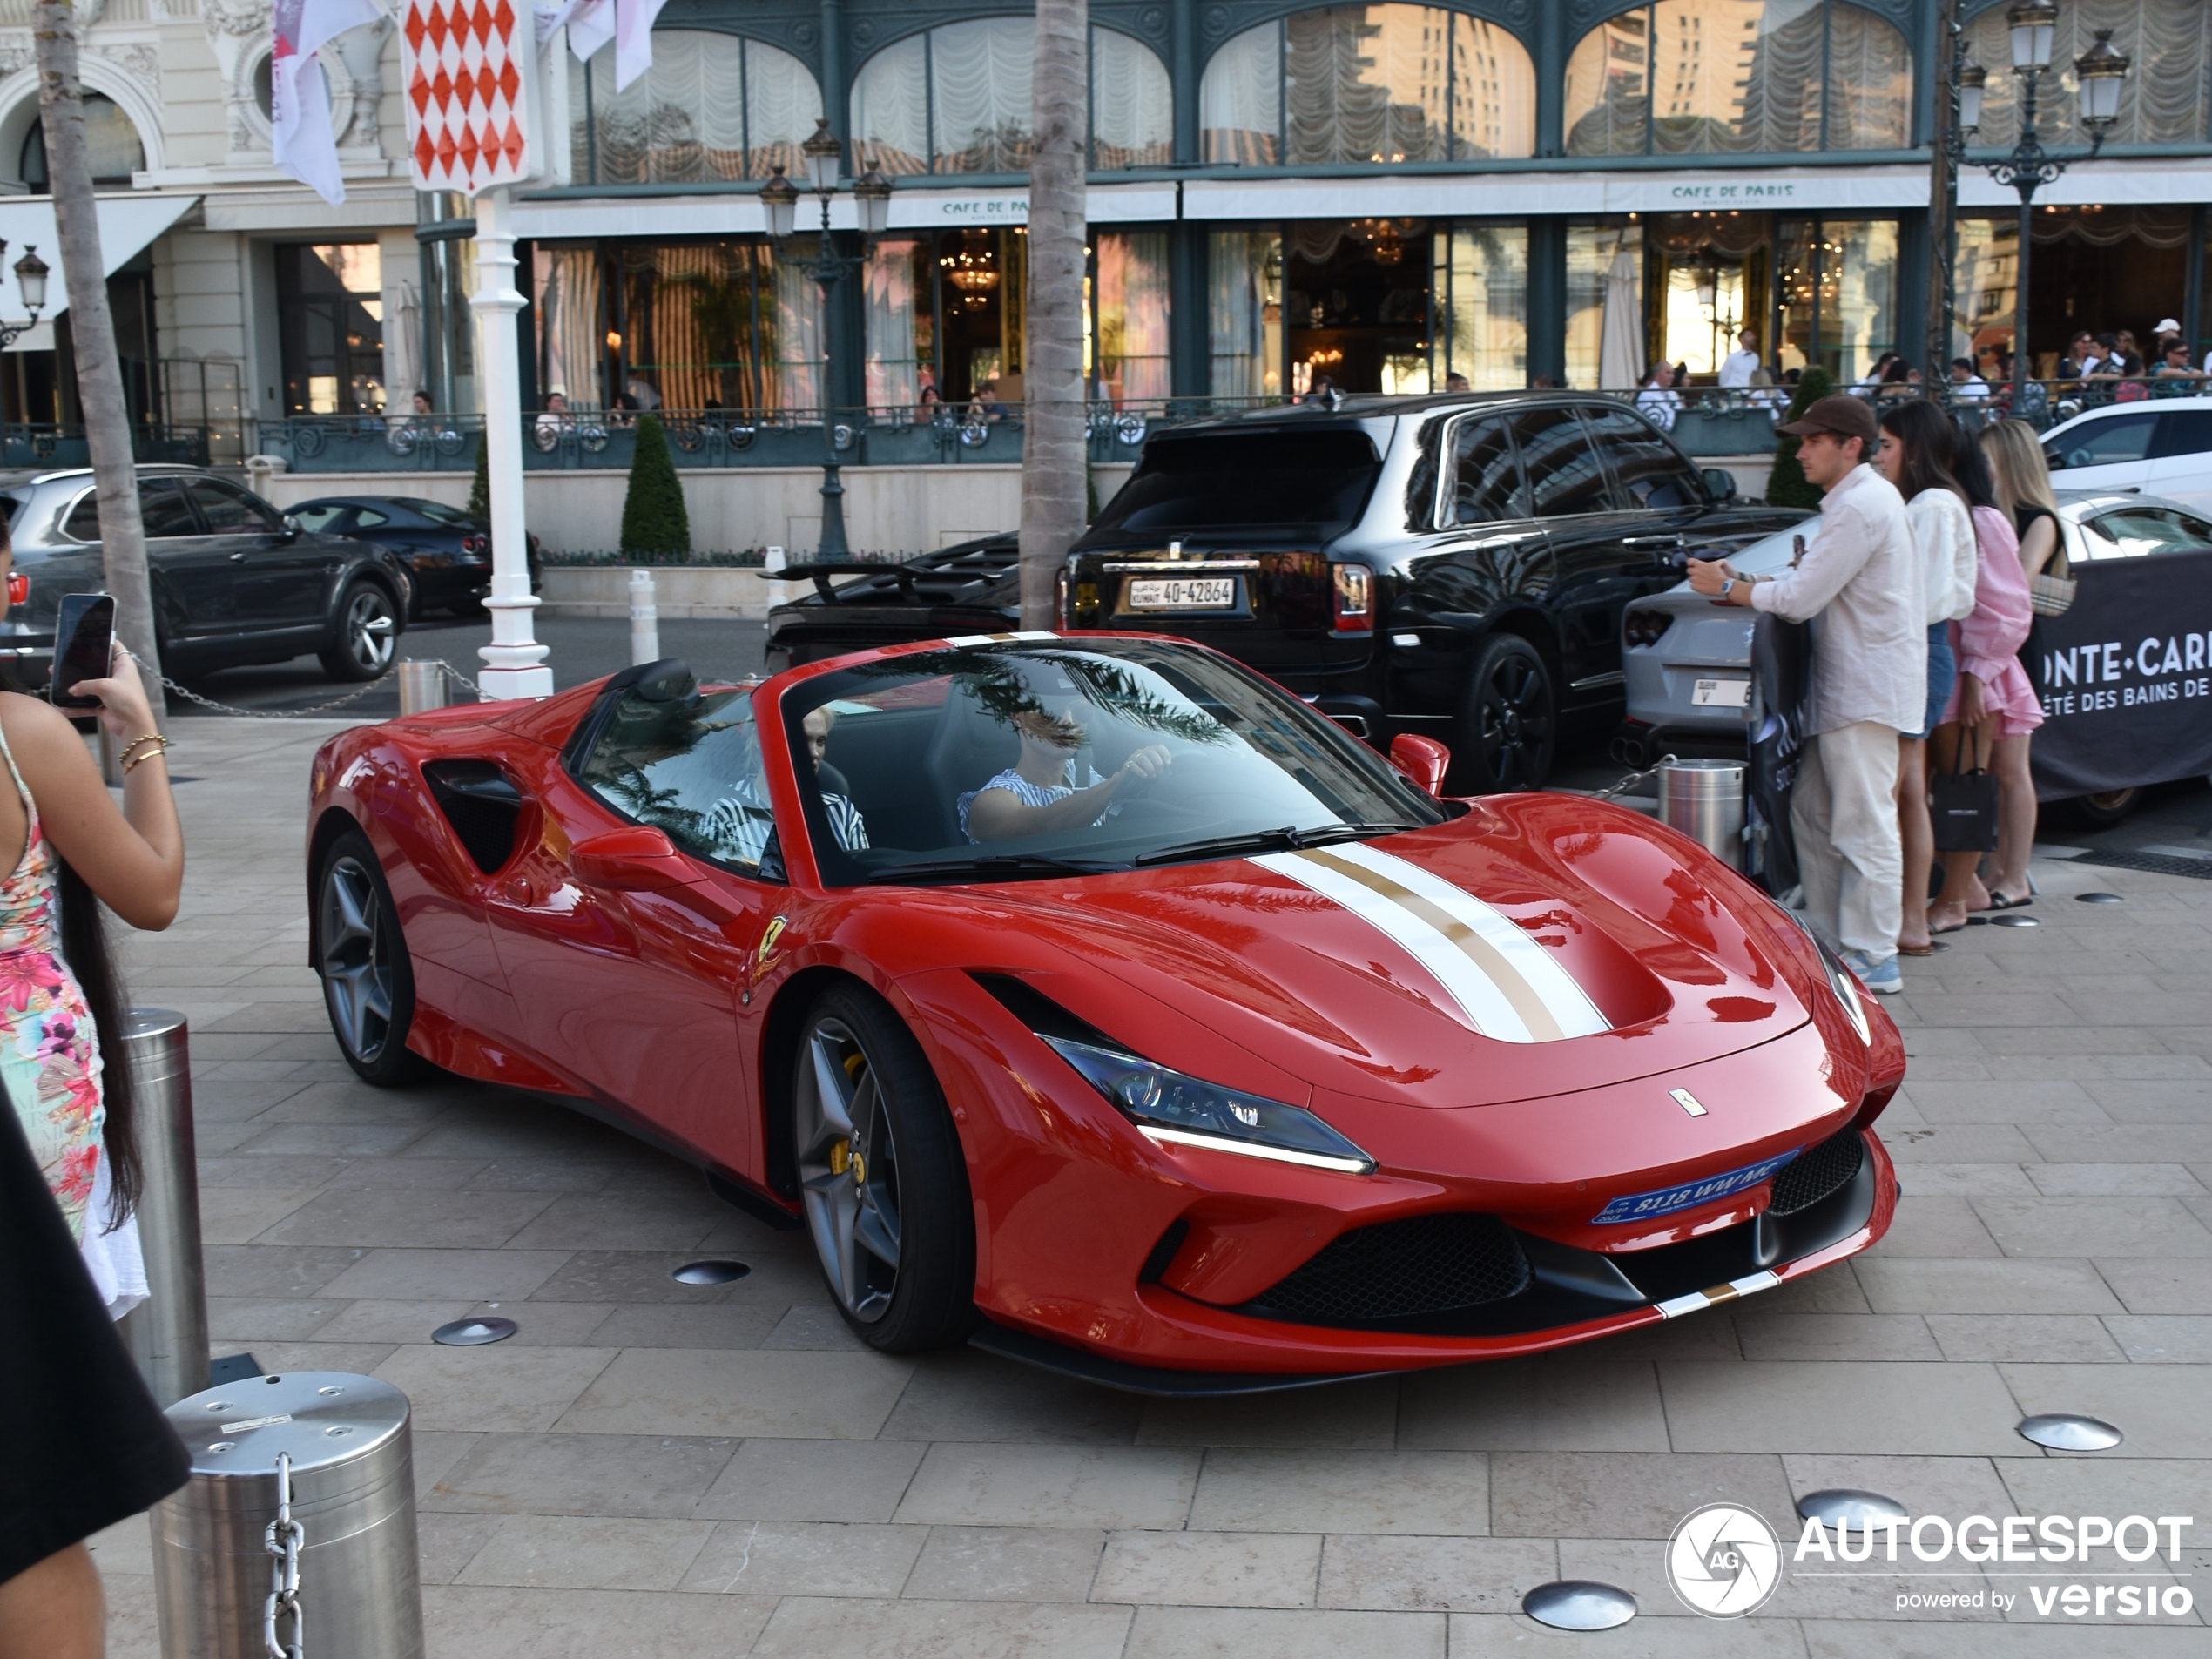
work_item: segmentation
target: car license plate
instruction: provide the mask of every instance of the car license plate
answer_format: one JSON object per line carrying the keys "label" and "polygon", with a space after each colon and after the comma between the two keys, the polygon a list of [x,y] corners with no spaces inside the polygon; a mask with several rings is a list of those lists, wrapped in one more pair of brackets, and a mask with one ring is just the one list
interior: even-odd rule
{"label": "car license plate", "polygon": [[1612,1198],[1591,1220],[1592,1224],[1613,1224],[1660,1216],[1733,1195],[1765,1180],[1792,1159],[1800,1149],[1793,1150],[1730,1171],[1673,1187]]}
{"label": "car license plate", "polygon": [[1184,578],[1132,579],[1129,585],[1128,607],[1132,610],[1184,610],[1231,608],[1235,604],[1236,582],[1234,577]]}
{"label": "car license plate", "polygon": [[1748,707],[1750,691],[1750,681],[1747,679],[1712,678],[1701,678],[1695,681],[1692,701],[1694,705],[1735,708]]}

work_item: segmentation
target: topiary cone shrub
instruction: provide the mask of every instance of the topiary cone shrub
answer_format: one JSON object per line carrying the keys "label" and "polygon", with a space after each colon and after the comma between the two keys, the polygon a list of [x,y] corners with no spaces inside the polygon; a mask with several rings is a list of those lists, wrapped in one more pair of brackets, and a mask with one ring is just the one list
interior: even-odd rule
{"label": "topiary cone shrub", "polygon": [[[1766,491],[1766,500],[1772,505],[1817,509],[1824,493],[1806,480],[1798,456],[1801,440],[1796,435],[1783,434],[1778,436],[1777,448]],[[1814,401],[1835,390],[1832,379],[1824,368],[1817,366],[1805,368],[1784,416],[1785,423],[1797,420]]]}
{"label": "topiary cone shrub", "polygon": [[681,487],[663,425],[656,415],[645,413],[637,421],[634,453],[621,523],[620,547],[626,553],[663,554],[686,551],[691,547],[691,533]]}
{"label": "topiary cone shrub", "polygon": [[485,435],[480,433],[476,447],[474,475],[467,505],[469,513],[488,520],[489,516],[489,482],[487,443]]}

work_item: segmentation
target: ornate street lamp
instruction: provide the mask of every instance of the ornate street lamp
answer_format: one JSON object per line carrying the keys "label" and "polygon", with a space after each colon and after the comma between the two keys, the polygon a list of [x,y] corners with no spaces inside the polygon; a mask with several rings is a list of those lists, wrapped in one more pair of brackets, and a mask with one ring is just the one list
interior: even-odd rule
{"label": "ornate street lamp", "polygon": [[[2020,196],[2012,412],[2020,414],[2028,372],[2029,273],[2033,196],[2040,187],[2055,181],[2073,161],[2095,157],[2116,118],[2121,88],[2130,66],[2128,58],[2110,46],[2109,30],[2099,30],[2095,44],[2074,65],[2080,82],[2080,120],[2093,136],[2085,153],[2065,158],[2053,157],[2040,143],[2037,129],[2037,102],[2040,74],[2050,65],[2060,10],[2050,0],[2020,0],[2006,12],[2014,71],[2022,90],[2019,139],[2007,157],[1985,165],[1995,182],[2014,189]],[[1960,85],[1960,125],[1964,127],[1966,96]],[[1979,125],[1979,97],[1974,112]]]}
{"label": "ornate street lamp", "polygon": [[875,243],[887,227],[893,187],[889,179],[872,167],[850,186],[865,248],[858,255],[836,253],[830,233],[830,206],[842,171],[843,145],[830,131],[826,119],[818,119],[817,130],[800,145],[809,189],[820,201],[820,222],[816,253],[810,259],[790,253],[788,244],[795,231],[800,191],[779,171],[760,188],[760,199],[779,258],[787,260],[817,282],[823,299],[822,418],[826,448],[820,540],[816,562],[842,561],[849,555],[842,515],[839,432],[831,401],[830,322],[837,287],[846,274],[863,268]]}
{"label": "ornate street lamp", "polygon": [[[3,348],[35,327],[45,302],[49,266],[37,256],[34,246],[27,246],[24,257],[13,266],[22,300],[30,316],[20,324],[0,321],[0,348]],[[0,256],[4,256],[6,242],[0,239]]]}

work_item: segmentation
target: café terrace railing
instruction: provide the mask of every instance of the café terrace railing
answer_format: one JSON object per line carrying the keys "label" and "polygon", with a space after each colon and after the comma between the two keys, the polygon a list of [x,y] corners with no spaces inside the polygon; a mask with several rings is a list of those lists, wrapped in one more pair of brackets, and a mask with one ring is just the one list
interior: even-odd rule
{"label": "caf\u00e9 terrace railing", "polygon": [[[256,452],[273,456],[298,473],[472,472],[484,422],[483,416],[393,414],[233,420],[215,427],[149,426],[137,429],[138,459],[234,467]],[[1023,443],[1022,408],[933,404],[829,410],[836,459],[846,466],[1018,463]],[[657,411],[678,468],[819,467],[826,456],[820,409],[663,411]],[[1742,456],[1772,452],[1789,388],[1722,389],[1689,386],[1673,401],[1644,400],[1646,408],[1693,457]],[[637,415],[620,410],[586,410],[523,416],[525,470],[628,470],[634,455]],[[1196,421],[1282,404],[1280,399],[1181,399],[1094,403],[1089,417],[1089,457],[1093,463],[1132,462],[1151,435]],[[2029,381],[2020,414],[2040,429],[2102,404],[2195,394],[2204,382],[2173,381]],[[89,465],[82,428],[11,424],[0,428],[0,468],[44,469]],[[1953,411],[1977,423],[2009,413],[2012,387],[1999,383],[1986,396],[1959,397],[1950,386],[1936,388]],[[1926,395],[1928,388],[1893,386],[1860,392],[1873,402]],[[1632,391],[1605,394],[1634,404],[1641,395]]]}

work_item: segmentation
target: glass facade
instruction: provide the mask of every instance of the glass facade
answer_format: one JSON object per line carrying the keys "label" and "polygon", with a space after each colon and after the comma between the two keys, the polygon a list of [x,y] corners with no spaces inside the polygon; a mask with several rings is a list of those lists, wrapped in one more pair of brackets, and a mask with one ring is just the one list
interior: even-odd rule
{"label": "glass facade", "polygon": [[381,260],[378,244],[368,242],[307,246],[284,245],[274,250],[285,413],[300,415],[378,413],[385,407]]}
{"label": "glass facade", "polygon": [[1527,230],[1521,221],[1449,226],[1437,233],[1434,264],[1436,343],[1433,388],[1444,389],[1453,375],[1463,376],[1474,390],[1510,389],[1527,384]]}
{"label": "glass facade", "polygon": [[671,29],[656,31],[653,64],[625,90],[615,91],[614,54],[604,50],[587,64],[569,56],[571,173],[577,183],[607,185],[708,182],[768,178],[778,172],[804,177],[800,145],[823,113],[819,85],[799,60],[777,48],[722,32]]}
{"label": "glass facade", "polygon": [[1208,260],[1210,390],[1216,398],[1266,398],[1284,395],[1284,246],[1279,228],[1217,230],[1210,234]]}
{"label": "glass facade", "polygon": [[1210,163],[1294,165],[1517,158],[1534,153],[1536,88],[1533,64],[1522,44],[1501,26],[1453,11],[1403,4],[1339,6],[1304,12],[1240,33],[1220,48],[1207,65],[1200,91],[1204,158]]}
{"label": "glass facade", "polygon": [[[2201,0],[2066,0],[2060,10],[2050,65],[2038,88],[2039,132],[2047,145],[2087,145],[2091,135],[2075,124],[2079,87],[2073,64],[2094,44],[2100,31],[2110,31],[2112,47],[2130,57],[2132,67],[2121,92],[2117,120],[2107,136],[2107,145],[2202,143],[2212,135],[2212,7]],[[2019,136],[2020,100],[2003,6],[1982,12],[1966,25],[1969,52],[1989,71],[1976,145],[2010,149]]]}
{"label": "glass facade", "polygon": [[1664,0],[1608,20],[1581,38],[1567,65],[1564,116],[1569,154],[1588,156],[1770,154],[1816,151],[1903,148],[1910,142],[1911,59],[1904,35],[1886,20],[1840,0]]}
{"label": "glass facade", "polygon": [[1572,224],[1567,226],[1565,361],[1566,383],[1575,387],[1629,389],[1639,382],[1647,363],[1642,306],[1643,236],[1641,224],[1625,219]]}

